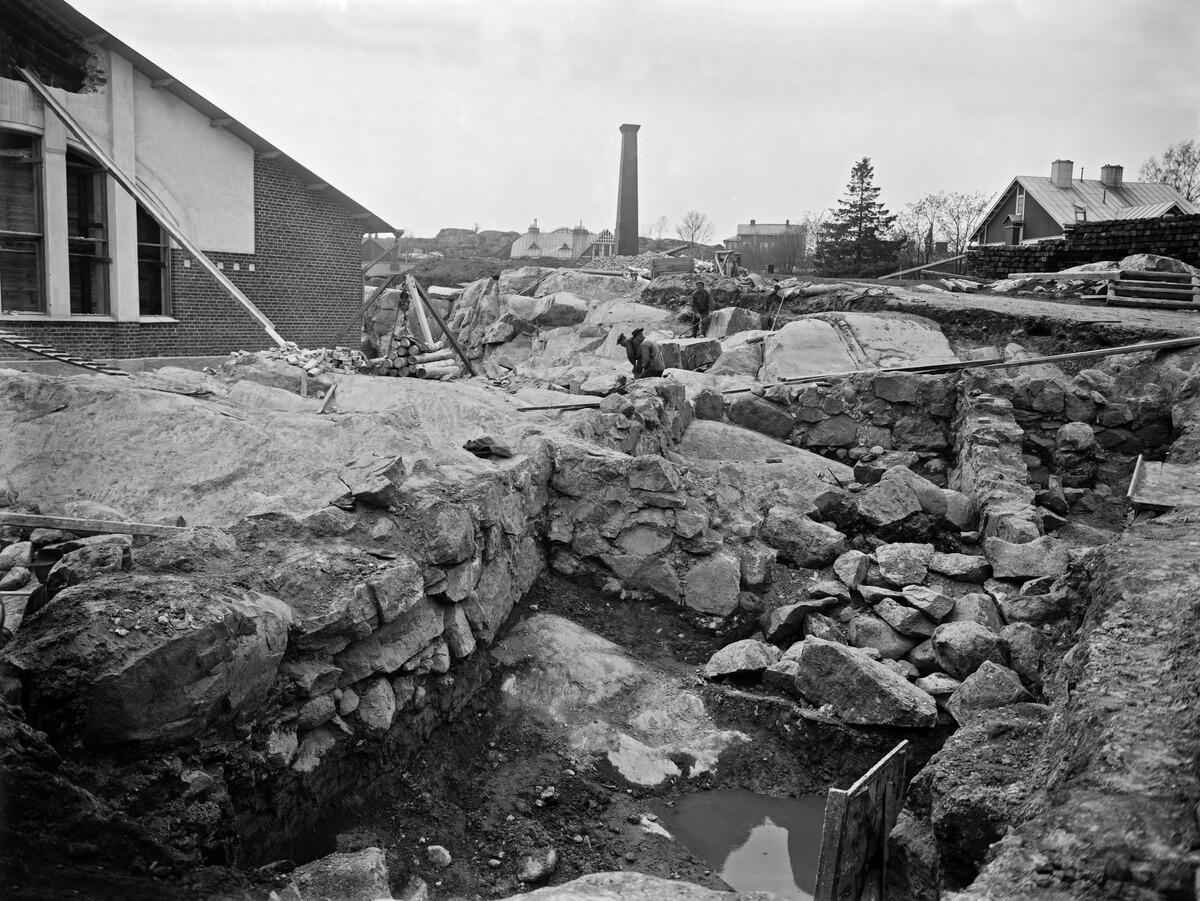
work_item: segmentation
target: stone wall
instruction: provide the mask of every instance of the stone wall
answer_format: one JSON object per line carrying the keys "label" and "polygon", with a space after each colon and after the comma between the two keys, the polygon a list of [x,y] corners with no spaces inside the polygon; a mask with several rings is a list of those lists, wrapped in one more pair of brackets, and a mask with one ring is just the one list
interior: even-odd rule
{"label": "stone wall", "polygon": [[1063,240],[1028,245],[979,247],[968,250],[968,273],[979,277],[995,279],[1006,278],[1011,271],[1051,272],[1077,265],[1104,260],[1118,260],[1135,253],[1152,253],[1176,258],[1192,265],[1200,265],[1200,214],[1153,219],[1138,219],[1083,223],[1066,227]]}
{"label": "stone wall", "polygon": [[871,447],[916,451],[931,456],[943,455],[952,444],[951,431],[957,381],[957,375],[922,375],[907,373],[884,373],[849,377],[811,385],[779,385],[769,388],[762,397],[750,393],[728,396],[724,413],[731,422],[818,452],[855,460]]}

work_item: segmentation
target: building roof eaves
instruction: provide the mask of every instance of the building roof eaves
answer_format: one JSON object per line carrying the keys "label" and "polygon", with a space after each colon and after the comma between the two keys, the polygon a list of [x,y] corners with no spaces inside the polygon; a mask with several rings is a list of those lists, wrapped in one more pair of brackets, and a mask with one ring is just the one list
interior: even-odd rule
{"label": "building roof eaves", "polygon": [[100,44],[129,60],[135,69],[155,81],[166,82],[160,89],[168,91],[213,121],[223,121],[226,130],[261,154],[278,154],[274,161],[295,176],[305,185],[316,184],[327,185],[319,193],[351,212],[361,222],[363,233],[395,232],[399,230],[330,184],[293,158],[131,47],[63,0],[40,0],[44,4],[85,34],[101,34]]}

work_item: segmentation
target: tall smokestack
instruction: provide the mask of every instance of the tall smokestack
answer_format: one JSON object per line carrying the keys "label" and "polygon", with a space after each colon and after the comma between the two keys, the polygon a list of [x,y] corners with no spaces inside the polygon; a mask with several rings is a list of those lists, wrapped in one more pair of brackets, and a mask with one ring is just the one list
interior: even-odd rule
{"label": "tall smokestack", "polygon": [[615,235],[615,253],[619,255],[637,255],[639,251],[638,212],[638,176],[637,135],[640,125],[634,124],[622,124],[620,128],[622,140],[618,195],[618,204]]}

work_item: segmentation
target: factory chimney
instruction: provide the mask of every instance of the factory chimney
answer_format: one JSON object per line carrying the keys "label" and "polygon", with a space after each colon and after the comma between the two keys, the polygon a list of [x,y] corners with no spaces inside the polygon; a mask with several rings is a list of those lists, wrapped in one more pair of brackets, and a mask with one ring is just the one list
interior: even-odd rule
{"label": "factory chimney", "polygon": [[640,125],[634,124],[622,124],[620,128],[622,138],[615,237],[615,254],[620,255],[636,255],[639,251],[638,212],[638,174],[637,135]]}

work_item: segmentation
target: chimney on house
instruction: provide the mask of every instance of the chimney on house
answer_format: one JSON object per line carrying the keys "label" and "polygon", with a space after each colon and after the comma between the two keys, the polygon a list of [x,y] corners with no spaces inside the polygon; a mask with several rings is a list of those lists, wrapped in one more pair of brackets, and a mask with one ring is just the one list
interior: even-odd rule
{"label": "chimney on house", "polygon": [[1123,166],[1115,164],[1106,164],[1101,167],[1100,181],[1105,188],[1112,189],[1121,188],[1123,183]]}
{"label": "chimney on house", "polygon": [[1051,179],[1054,186],[1060,188],[1070,188],[1072,184],[1073,174],[1073,161],[1060,159],[1053,162],[1051,168]]}
{"label": "chimney on house", "polygon": [[637,135],[640,125],[634,124],[622,124],[620,128],[622,139],[618,193],[618,204],[615,235],[616,255],[637,255],[639,251],[638,210],[638,174]]}

